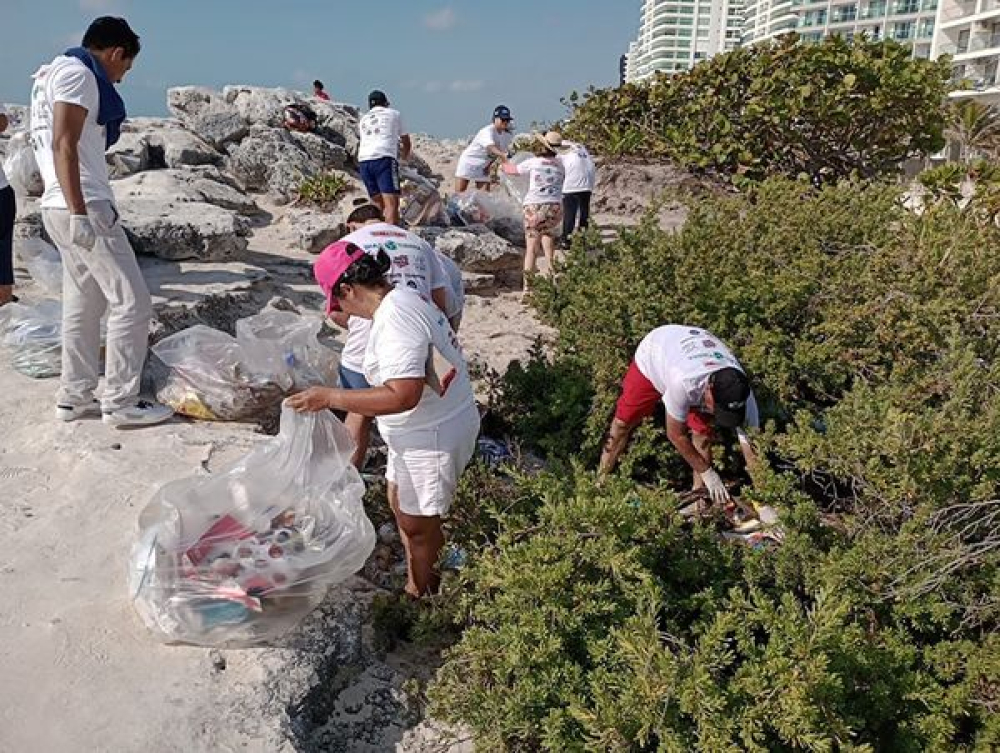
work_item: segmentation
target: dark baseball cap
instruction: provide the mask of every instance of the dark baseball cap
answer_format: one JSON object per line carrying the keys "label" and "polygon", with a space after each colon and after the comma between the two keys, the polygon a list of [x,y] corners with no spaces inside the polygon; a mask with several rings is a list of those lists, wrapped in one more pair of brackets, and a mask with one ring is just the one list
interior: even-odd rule
{"label": "dark baseball cap", "polygon": [[509,120],[513,120],[510,109],[504,105],[499,105],[494,109],[493,116],[494,119]]}
{"label": "dark baseball cap", "polygon": [[368,97],[369,108],[378,106],[385,107],[389,106],[389,101],[385,93],[379,90],[372,90]]}
{"label": "dark baseball cap", "polygon": [[715,406],[714,411],[714,424],[722,428],[734,428],[743,424],[746,416],[746,405],[751,393],[749,380],[745,373],[738,369],[731,367],[727,367],[711,374],[710,383]]}

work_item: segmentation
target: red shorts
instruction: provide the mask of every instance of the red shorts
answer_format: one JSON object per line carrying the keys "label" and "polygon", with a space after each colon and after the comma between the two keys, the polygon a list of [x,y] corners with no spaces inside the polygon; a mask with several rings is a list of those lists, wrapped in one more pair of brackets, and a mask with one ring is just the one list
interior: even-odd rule
{"label": "red shorts", "polygon": [[[616,406],[615,418],[624,423],[631,425],[637,424],[654,413],[657,405],[663,397],[654,386],[641,372],[633,360],[622,382],[622,391]],[[711,417],[698,411],[690,409],[685,423],[693,433],[706,436],[712,433]]]}

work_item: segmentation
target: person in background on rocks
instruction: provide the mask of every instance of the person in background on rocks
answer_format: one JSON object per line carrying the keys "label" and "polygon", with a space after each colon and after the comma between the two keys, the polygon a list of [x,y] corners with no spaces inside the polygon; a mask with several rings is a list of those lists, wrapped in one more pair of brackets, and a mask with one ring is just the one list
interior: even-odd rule
{"label": "person in background on rocks", "polygon": [[[0,164],[0,307],[17,300],[13,293],[14,280],[13,263],[13,235],[16,213],[16,206],[14,192],[8,181]],[[8,116],[5,108],[0,103],[0,134],[8,128]]]}
{"label": "person in background on rocks", "polygon": [[596,166],[587,149],[579,143],[563,140],[563,149],[557,156],[563,166],[565,177],[563,185],[563,222],[561,244],[565,249],[569,246],[573,232],[577,229],[586,229],[589,223],[591,198],[596,178]]}
{"label": "person in background on rocks", "polygon": [[504,105],[498,105],[493,112],[493,122],[480,130],[461,154],[456,169],[456,189],[458,193],[464,192],[472,181],[477,189],[489,191],[491,186],[491,173],[494,164],[505,162],[514,139],[512,128],[513,119],[509,108]]}
{"label": "person in background on rocks", "polygon": [[314,80],[313,85],[314,90],[313,93],[315,97],[323,101],[330,101],[330,96],[325,92],[324,88],[324,84],[319,80]]}
{"label": "person in background on rocks", "polygon": [[[440,579],[436,566],[444,543],[441,518],[450,510],[460,476],[474,454],[480,421],[464,356],[444,313],[411,288],[392,284],[386,277],[393,263],[383,250],[374,256],[344,239],[326,248],[313,267],[316,279],[328,299],[328,311],[337,308],[353,316],[370,321],[370,333],[364,355],[364,375],[370,387],[359,389],[314,387],[289,398],[289,405],[297,411],[339,410],[375,418],[388,450],[386,474],[389,502],[395,516],[405,550],[408,570],[407,594],[415,599],[437,591]],[[449,371],[448,377],[438,378],[444,369]]]}
{"label": "person in background on rocks", "polygon": [[715,427],[735,429],[748,468],[752,471],[757,465],[757,458],[742,427],[758,428],[759,424],[757,404],[744,369],[729,349],[716,337],[704,329],[683,325],[666,325],[654,329],[641,340],[622,383],[622,389],[600,461],[600,472],[605,475],[613,470],[635,427],[654,412],[657,403],[662,400],[666,409],[666,426],[668,438],[692,469],[695,476],[694,489],[705,488],[714,503],[723,503],[729,500],[729,493],[712,464],[711,444],[715,439]]}
{"label": "person in background on rocks", "polygon": [[[108,177],[105,150],[117,142],[126,113],[124,103],[114,87],[129,72],[140,49],[139,38],[123,18],[99,17],[88,27],[80,47],[70,49],[36,71],[31,98],[31,139],[45,187],[40,204],[44,226],[61,253],[63,265],[62,371],[55,415],[64,422],[103,412],[103,422],[113,426],[135,426],[159,423],[173,415],[168,407],[139,399],[141,374],[146,359],[152,307],[151,298],[121,223]],[[108,310],[104,390],[99,404],[94,398],[101,366],[101,318]]]}
{"label": "person in background on rocks", "polygon": [[563,145],[560,133],[550,131],[544,135],[536,134],[533,146],[534,157],[517,164],[506,162],[503,169],[506,173],[528,175],[529,186],[523,200],[524,223],[526,242],[526,251],[524,263],[524,288],[527,289],[528,275],[535,270],[536,258],[539,247],[543,248],[548,264],[548,274],[552,274],[554,269],[556,240],[562,228],[562,186],[565,178],[562,164],[557,157],[557,150]]}
{"label": "person in background on rocks", "polygon": [[[386,274],[389,284],[413,290],[443,311],[447,313],[447,296],[448,282],[438,260],[438,254],[426,241],[411,233],[385,221],[381,210],[373,204],[365,204],[353,210],[346,220],[351,231],[343,240],[353,244],[372,256],[384,251],[392,264]],[[336,308],[336,299],[330,299],[334,307],[326,313],[339,326],[348,330],[341,358],[339,373],[341,386],[345,389],[366,389],[370,386],[364,374],[365,353],[371,329],[371,320],[356,316],[350,316]],[[345,423],[357,446],[352,461],[360,471],[363,467],[370,440],[372,417],[358,413],[348,413]]]}
{"label": "person in background on rocks", "polygon": [[399,159],[407,160],[412,148],[411,140],[406,130],[399,112],[389,107],[389,100],[382,91],[376,90],[369,94],[369,111],[360,119],[360,141],[358,157],[361,178],[372,201],[380,208],[384,210],[386,222],[393,225],[399,225],[400,192]]}

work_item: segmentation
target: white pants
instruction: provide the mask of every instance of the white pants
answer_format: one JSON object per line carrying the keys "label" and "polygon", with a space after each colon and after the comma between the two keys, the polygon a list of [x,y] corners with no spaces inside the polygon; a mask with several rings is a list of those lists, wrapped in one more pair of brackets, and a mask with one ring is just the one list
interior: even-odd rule
{"label": "white pants", "polygon": [[442,516],[447,514],[451,506],[460,476],[473,456],[480,427],[480,417],[474,402],[468,409],[432,429],[383,433],[388,451],[386,479],[398,487],[399,508],[402,512],[414,516]]}
{"label": "white pants", "polygon": [[71,243],[70,212],[59,209],[43,209],[44,226],[61,253],[63,270],[62,374],[57,401],[59,405],[82,405],[90,402],[98,385],[101,347],[101,317],[108,310],[105,374],[105,388],[101,398],[102,411],[109,412],[137,404],[142,371],[148,350],[149,324],[153,313],[150,295],[138,266],[135,255],[118,220],[118,214],[110,200],[88,203],[88,213],[97,236],[95,247],[89,251]]}

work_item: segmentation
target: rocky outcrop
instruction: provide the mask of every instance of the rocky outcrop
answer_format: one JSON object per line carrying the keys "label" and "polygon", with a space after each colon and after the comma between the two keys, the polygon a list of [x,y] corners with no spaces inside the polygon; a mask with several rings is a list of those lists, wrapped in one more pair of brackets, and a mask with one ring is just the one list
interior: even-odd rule
{"label": "rocky outcrop", "polygon": [[173,115],[177,118],[189,129],[219,149],[224,149],[227,144],[239,141],[249,131],[249,125],[220,93],[207,87],[183,86],[168,89],[168,107]]}
{"label": "rocky outcrop", "polygon": [[289,228],[296,240],[295,247],[309,253],[318,254],[328,245],[347,235],[346,215],[343,211],[335,210],[331,212],[308,208],[291,208],[284,217],[283,221]]}
{"label": "rocky outcrop", "polygon": [[235,258],[242,254],[248,246],[249,227],[247,221],[236,213],[204,202],[165,201],[157,196],[123,197],[117,202],[122,224],[136,252],[174,261],[189,259],[208,261],[223,261]]}
{"label": "rocky outcrop", "polygon": [[258,214],[261,210],[256,202],[241,189],[231,177],[212,166],[166,169],[143,172],[112,183],[119,202],[133,198],[155,198],[165,202],[184,203],[201,202],[248,215]]}
{"label": "rocky outcrop", "polygon": [[522,263],[521,252],[510,243],[491,231],[485,225],[471,225],[459,228],[417,227],[410,230],[429,242],[459,265],[463,271],[470,272],[492,274],[520,270]]}

